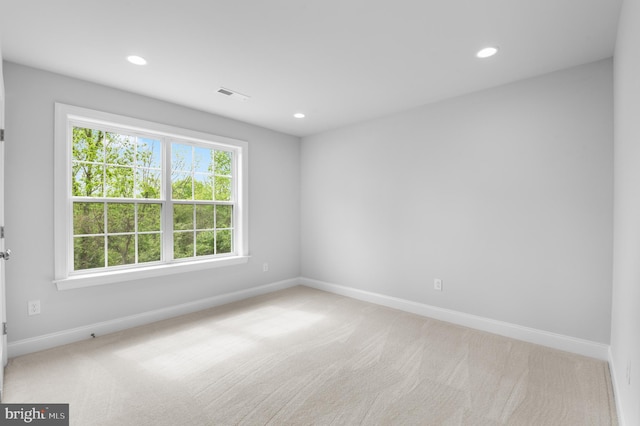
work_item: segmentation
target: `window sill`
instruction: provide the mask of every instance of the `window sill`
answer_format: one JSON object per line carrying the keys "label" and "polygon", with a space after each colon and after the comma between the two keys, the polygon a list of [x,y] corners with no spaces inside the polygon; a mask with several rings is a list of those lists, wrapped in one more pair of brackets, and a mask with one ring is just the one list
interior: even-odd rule
{"label": "window sill", "polygon": [[54,280],[53,283],[56,284],[58,291],[68,290],[87,287],[128,281],[155,277],[167,275],[235,265],[243,264],[248,262],[250,256],[236,256],[220,259],[205,260],[190,262],[185,262],[151,266],[147,267],[90,274],[76,275],[61,279]]}

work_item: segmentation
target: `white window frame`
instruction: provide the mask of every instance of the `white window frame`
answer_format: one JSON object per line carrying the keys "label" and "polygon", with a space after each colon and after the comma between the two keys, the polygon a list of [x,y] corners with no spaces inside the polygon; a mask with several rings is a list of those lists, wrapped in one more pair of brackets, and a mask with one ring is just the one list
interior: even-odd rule
{"label": "white window frame", "polygon": [[[172,274],[247,263],[249,258],[248,234],[248,142],[158,123],[60,103],[55,103],[54,169],[54,222],[55,276],[53,281],[59,290],[63,290],[160,276]],[[73,272],[73,211],[71,185],[72,139],[71,135],[74,121],[87,123],[155,135],[161,138],[173,138],[180,141],[218,146],[233,151],[235,173],[233,190],[236,196],[236,203],[233,216],[234,226],[233,253],[222,257],[193,258],[172,260],[168,259],[161,263],[133,265],[129,268],[114,268],[97,272],[89,270]],[[166,212],[173,204],[170,198],[164,202]],[[166,176],[170,175],[170,171],[165,171],[164,185],[167,185]],[[166,225],[162,232],[168,232]]]}

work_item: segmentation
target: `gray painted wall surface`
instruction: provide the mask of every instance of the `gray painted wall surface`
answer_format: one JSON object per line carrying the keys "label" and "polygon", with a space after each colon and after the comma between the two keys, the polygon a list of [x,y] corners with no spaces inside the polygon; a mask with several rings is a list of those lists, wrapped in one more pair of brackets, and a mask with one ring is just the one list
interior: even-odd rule
{"label": "gray painted wall surface", "polygon": [[[6,269],[8,321],[11,325],[10,342],[210,297],[299,276],[299,193],[299,138],[225,118],[91,83],[5,62],[4,69],[6,92],[6,242],[14,254]],[[249,223],[251,259],[248,264],[151,279],[57,292],[53,280],[53,155],[54,101],[70,104],[248,141],[249,145]],[[27,301],[41,299],[42,315],[27,316]],[[262,262],[269,262],[270,272],[262,272]]]}
{"label": "gray painted wall surface", "polygon": [[[613,160],[613,61],[606,60],[534,78],[426,106],[391,116],[303,139],[301,152],[302,276],[602,343],[609,343],[611,311]],[[443,279],[444,292],[433,291],[433,278]]]}
{"label": "gray painted wall surface", "polygon": [[[16,253],[7,269],[7,301],[13,341],[134,314],[303,275],[311,278],[608,344],[611,318],[613,126],[612,60],[605,60],[434,104],[389,117],[303,139],[301,147],[298,138],[126,92],[5,62],[7,94],[7,244]],[[51,283],[53,274],[53,103],[57,101],[250,141],[250,249],[253,257],[248,265],[61,292]],[[42,300],[42,315],[27,317],[27,300]],[[444,279],[444,292],[433,291],[433,278]],[[270,273],[261,272],[264,261],[270,262]]]}
{"label": "gray painted wall surface", "polygon": [[[622,8],[615,54],[615,167],[613,296],[611,347],[617,392],[616,397],[622,408],[623,416],[627,425],[640,425],[640,55],[640,2],[625,0]],[[630,366],[631,384],[627,378],[627,370]]]}

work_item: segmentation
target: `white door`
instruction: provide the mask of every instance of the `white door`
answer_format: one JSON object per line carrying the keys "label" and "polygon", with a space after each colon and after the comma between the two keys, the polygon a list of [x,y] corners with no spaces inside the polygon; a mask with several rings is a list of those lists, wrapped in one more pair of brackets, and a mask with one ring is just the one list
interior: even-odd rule
{"label": "white door", "polygon": [[4,368],[7,363],[7,337],[4,333],[4,325],[6,321],[5,296],[5,258],[9,255],[5,252],[4,229],[4,146],[3,128],[4,130],[4,87],[2,71],[2,59],[0,55],[0,137],[0,166],[0,230],[0,257],[0,289],[0,363],[0,401],[2,397],[4,373]]}

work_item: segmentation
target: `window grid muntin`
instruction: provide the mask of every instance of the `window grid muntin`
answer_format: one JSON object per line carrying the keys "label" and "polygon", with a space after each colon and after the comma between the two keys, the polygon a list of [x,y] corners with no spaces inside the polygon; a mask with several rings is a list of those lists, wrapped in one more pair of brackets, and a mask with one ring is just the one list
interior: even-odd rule
{"label": "window grid muntin", "polygon": [[[152,199],[157,200],[163,198],[162,181],[161,187],[159,191],[158,198],[137,197],[139,185],[137,172],[146,170],[150,171],[161,172],[163,161],[162,156],[160,159],[160,168],[141,165],[139,163],[140,150],[139,149],[140,145],[146,145],[146,142],[141,142],[141,140],[158,142],[158,148],[161,154],[163,142],[161,138],[156,135],[143,133],[115,127],[96,125],[90,122],[86,122],[74,120],[70,121],[71,133],[70,131],[71,142],[71,166],[73,172],[74,165],[90,165],[102,167],[102,194],[95,197],[137,199]],[[76,160],[74,157],[74,149],[73,132],[75,128],[92,130],[105,133],[101,140],[102,152],[102,161],[96,161]],[[109,162],[106,140],[106,134],[116,134],[114,135],[125,137],[129,140],[133,139],[133,143],[128,142],[126,145],[133,145],[133,158],[128,165],[117,162]],[[108,186],[107,175],[107,170],[131,169],[132,178],[131,197],[112,197],[107,195]],[[74,173],[72,172],[71,176],[72,184],[75,177]],[[155,157],[151,154],[151,158]]]}
{"label": "window grid muntin", "polygon": [[[235,203],[231,202],[212,202],[197,200],[174,200],[172,205],[185,205],[192,206],[192,217],[191,221],[192,227],[188,229],[173,229],[173,234],[181,234],[192,233],[192,237],[193,249],[192,247],[193,256],[176,258],[175,260],[212,257],[216,256],[229,255],[235,254],[235,219],[236,213]],[[198,232],[210,232],[214,232],[214,253],[209,255],[197,255],[197,238]],[[213,214],[214,228],[198,228],[197,217],[197,205],[212,205],[214,208]],[[218,206],[231,206],[231,211],[229,219],[231,225],[227,227],[218,227],[217,220]],[[231,233],[231,246],[229,251],[218,253],[218,233],[222,231],[227,231]],[[175,222],[172,224],[175,226]]]}
{"label": "window grid muntin", "polygon": [[[169,154],[167,154],[170,159],[168,163],[171,169],[170,183],[171,189],[166,198],[174,202],[181,201],[230,202],[235,203],[237,194],[237,176],[236,172],[237,154],[236,150],[212,144],[204,144],[196,142],[179,139],[171,139],[168,148]],[[175,198],[173,193],[174,181],[173,177],[174,173],[180,175],[189,175],[191,182],[191,193],[190,198]],[[212,179],[211,185],[212,193],[212,199],[196,199],[196,176],[207,176]],[[173,149],[174,145],[190,148],[189,168],[174,168],[174,157]],[[201,149],[211,151],[212,156],[211,161],[211,171],[205,173],[197,170],[196,149]],[[230,174],[226,174],[216,173],[217,165],[215,157],[216,152],[225,153],[231,156],[230,161]],[[216,178],[221,178],[230,179],[228,200],[224,199],[216,199]]]}
{"label": "window grid muntin", "polygon": [[[174,205],[187,205],[192,206],[191,213],[191,228],[185,229],[175,229],[177,222],[174,214],[172,224],[174,228],[172,232],[173,242],[172,247],[174,260],[191,260],[195,258],[207,258],[225,255],[233,255],[235,251],[235,239],[234,220],[233,216],[236,212],[235,205],[237,183],[234,178],[235,164],[237,160],[237,156],[234,150],[224,149],[220,147],[200,144],[176,139],[171,141],[169,148],[171,161],[171,188],[167,196],[172,206],[172,212],[175,212]],[[230,205],[232,209],[231,226],[227,228],[198,228],[197,219],[197,205],[214,205],[214,218],[215,222],[217,205]],[[173,180],[175,175],[190,176],[191,190],[190,198],[175,198],[173,188],[177,180]],[[203,232],[213,232],[213,254],[198,254],[198,235]],[[210,177],[211,187],[211,199],[199,199],[196,193],[197,176],[204,176]],[[176,236],[190,234],[190,256],[178,257],[175,252],[177,247],[176,242]],[[230,180],[228,200],[216,200],[216,177],[222,177]],[[222,231],[229,231],[231,240],[230,251],[218,252],[218,234]],[[216,156],[217,152],[230,157],[229,164],[230,174],[215,173],[218,168]],[[198,150],[209,151],[209,165],[207,173],[200,171],[197,155]],[[188,158],[184,159],[186,167],[181,167],[177,160],[179,156],[173,152],[174,148],[185,156],[188,150]]]}
{"label": "window grid muntin", "polygon": [[[162,213],[163,207],[162,203],[155,199],[142,200],[122,199],[117,199],[103,198],[99,200],[89,197],[85,197],[72,200],[72,207],[79,203],[83,203],[102,204],[103,210],[103,216],[102,233],[90,233],[76,234],[74,228],[72,228],[73,271],[97,271],[107,269],[126,267],[133,267],[137,265],[141,265],[146,266],[163,262],[162,238],[163,234],[162,221]],[[103,245],[104,263],[102,267],[88,268],[75,270],[75,241],[79,238],[88,238],[86,237],[103,238]],[[127,236],[130,235],[134,236],[134,262],[118,265],[109,265],[109,237],[114,236]],[[109,205],[114,205],[117,204],[132,204],[134,207],[134,230],[123,232],[110,232],[109,221]],[[139,205],[148,204],[160,206],[159,218],[160,222],[158,231],[139,231]],[[158,235],[160,239],[160,259],[150,261],[140,262],[139,243],[139,235]],[[73,209],[72,220],[75,219],[75,209]]]}

